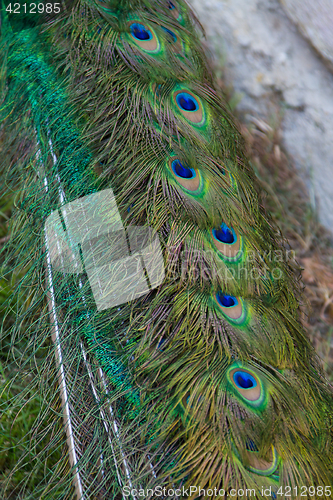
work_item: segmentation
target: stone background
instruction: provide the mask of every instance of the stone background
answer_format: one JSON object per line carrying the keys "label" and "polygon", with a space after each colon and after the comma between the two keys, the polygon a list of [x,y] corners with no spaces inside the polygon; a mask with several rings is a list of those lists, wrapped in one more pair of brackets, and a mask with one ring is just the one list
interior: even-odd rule
{"label": "stone background", "polygon": [[312,203],[318,212],[320,220],[333,234],[333,0],[188,0],[206,31],[209,48],[220,65],[223,60],[227,81],[242,98],[237,107],[249,119],[262,118],[273,127],[279,122],[281,115],[282,144],[293,159],[307,185]]}

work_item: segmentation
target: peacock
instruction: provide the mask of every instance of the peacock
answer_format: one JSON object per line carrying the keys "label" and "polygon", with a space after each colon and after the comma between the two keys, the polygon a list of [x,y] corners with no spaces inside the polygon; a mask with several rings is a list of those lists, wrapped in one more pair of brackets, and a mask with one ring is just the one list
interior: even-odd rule
{"label": "peacock", "polygon": [[[246,158],[243,140],[227,105],[221,99],[202,45],[200,23],[184,0],[67,0],[3,4],[1,14],[1,67],[0,136],[7,191],[16,194],[4,269],[16,268],[20,278],[7,306],[16,312],[16,321],[10,330],[11,338],[27,344],[18,375],[32,370],[43,395],[44,405],[35,438],[45,449],[60,445],[62,454],[55,468],[45,471],[45,481],[31,493],[24,482],[17,498],[47,499],[197,498],[331,498],[333,467],[332,419],[333,411],[332,386],[325,380],[319,361],[301,322],[302,288],[298,268],[290,256],[288,244],[262,205],[258,181]],[[43,363],[34,362],[39,349],[47,350]],[[50,429],[55,429],[50,444],[44,439]],[[61,418],[64,428],[56,430]],[[20,402],[19,393],[12,404]]]}

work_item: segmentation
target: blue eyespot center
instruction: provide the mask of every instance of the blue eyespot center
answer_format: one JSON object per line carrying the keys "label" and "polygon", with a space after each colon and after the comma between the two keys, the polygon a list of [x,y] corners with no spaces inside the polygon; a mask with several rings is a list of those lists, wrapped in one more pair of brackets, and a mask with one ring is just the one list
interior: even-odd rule
{"label": "blue eyespot center", "polygon": [[168,3],[168,7],[171,11],[172,10],[176,8],[174,4],[170,1]]}
{"label": "blue eyespot center", "polygon": [[151,40],[153,38],[152,34],[144,25],[136,23],[133,23],[130,27],[130,29],[132,36],[138,40],[143,41]]}
{"label": "blue eyespot center", "polygon": [[237,298],[232,296],[223,294],[221,292],[219,293],[218,293],[216,297],[219,304],[223,307],[227,307],[227,308],[235,306],[239,303],[238,302]]}
{"label": "blue eyespot center", "polygon": [[233,230],[229,228],[226,224],[223,223],[218,229],[213,229],[213,234],[214,238],[223,243],[229,244],[233,244],[236,240],[236,236]]}
{"label": "blue eyespot center", "polygon": [[195,171],[187,166],[186,164],[182,164],[178,159],[171,162],[172,169],[176,176],[180,177],[184,179],[193,179],[196,175]]}
{"label": "blue eyespot center", "polygon": [[251,389],[257,386],[257,382],[254,377],[250,374],[246,372],[242,371],[238,371],[234,373],[233,378],[236,385],[238,387],[241,389]]}
{"label": "blue eyespot center", "polygon": [[185,92],[182,92],[176,95],[176,101],[178,105],[182,110],[192,112],[196,111],[199,109],[199,105],[195,98],[191,95]]}

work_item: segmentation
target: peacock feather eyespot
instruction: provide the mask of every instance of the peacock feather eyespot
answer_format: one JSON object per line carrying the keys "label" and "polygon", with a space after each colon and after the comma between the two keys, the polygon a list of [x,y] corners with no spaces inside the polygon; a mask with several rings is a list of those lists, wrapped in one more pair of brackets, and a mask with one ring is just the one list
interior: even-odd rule
{"label": "peacock feather eyespot", "polygon": [[[279,473],[278,468],[280,463],[280,459],[273,445],[272,444],[268,453],[264,458],[260,457],[258,448],[255,443],[251,439],[247,439],[245,443],[245,452],[246,460],[244,464],[247,470],[251,471],[251,472],[261,476],[269,477],[275,481],[278,481],[279,477]],[[239,460],[243,462],[241,455],[234,443],[232,445],[234,452]]]}
{"label": "peacock feather eyespot", "polygon": [[230,390],[238,397],[252,407],[262,411],[267,404],[268,400],[268,395],[263,383],[256,372],[255,372],[250,368],[245,366],[239,362],[235,362],[227,371],[227,378],[230,385],[229,386]]}
{"label": "peacock feather eyespot", "polygon": [[161,28],[169,35],[170,41],[172,40],[174,44],[175,43],[177,42],[177,37],[175,33],[168,29],[164,27]]}
{"label": "peacock feather eyespot", "polygon": [[236,368],[230,371],[230,378],[231,382],[236,390],[247,402],[251,403],[255,403],[261,399],[261,386],[259,380],[257,376],[245,369]]}
{"label": "peacock feather eyespot", "polygon": [[259,475],[264,476],[271,476],[274,474],[278,477],[278,469],[280,461],[279,457],[273,445],[271,445],[270,456],[265,459],[259,457],[259,451],[257,448],[254,450],[247,450],[246,454],[249,464],[246,468],[250,471]]}
{"label": "peacock feather eyespot", "polygon": [[224,222],[218,228],[214,228],[211,230],[212,242],[215,247],[219,251],[220,257],[225,258],[232,261],[238,260],[242,255],[241,247],[242,245],[242,240],[240,236],[233,228],[228,226]]}
{"label": "peacock feather eyespot", "polygon": [[156,52],[159,50],[160,46],[158,39],[153,29],[149,26],[141,23],[137,21],[133,21],[129,23],[130,34],[131,40],[134,41],[137,46],[144,50],[148,52]]}
{"label": "peacock feather eyespot", "polygon": [[182,41],[178,35],[177,37],[177,34],[170,30],[164,27],[161,28],[166,32],[167,37],[167,41],[169,44],[172,51],[178,56],[184,55],[184,46]]}
{"label": "peacock feather eyespot", "polygon": [[177,21],[181,22],[183,19],[180,13],[176,3],[175,1],[168,1],[167,4],[169,10],[171,14]]}
{"label": "peacock feather eyespot", "polygon": [[215,296],[215,301],[218,307],[218,309],[230,323],[241,326],[246,323],[247,317],[247,311],[244,303],[242,299],[219,292]]}
{"label": "peacock feather eyespot", "polygon": [[203,106],[200,99],[187,89],[182,89],[174,92],[173,95],[173,99],[178,111],[190,122],[198,126],[202,126],[205,120],[205,116]]}
{"label": "peacock feather eyespot", "polygon": [[254,451],[258,452],[259,450],[258,448],[252,439],[247,439],[245,444],[246,450],[251,451],[251,452]]}
{"label": "peacock feather eyespot", "polygon": [[201,182],[199,171],[188,166],[185,162],[178,158],[174,156],[169,159],[169,166],[170,170],[173,175],[174,179],[186,190],[193,193],[199,190]]}

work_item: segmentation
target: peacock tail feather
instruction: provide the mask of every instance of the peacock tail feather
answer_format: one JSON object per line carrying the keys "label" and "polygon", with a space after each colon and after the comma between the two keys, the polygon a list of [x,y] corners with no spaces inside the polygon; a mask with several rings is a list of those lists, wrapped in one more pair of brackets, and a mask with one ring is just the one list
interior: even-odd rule
{"label": "peacock tail feather", "polygon": [[[324,498],[332,482],[332,392],[300,320],[302,292],[297,269],[289,257],[287,242],[262,206],[256,178],[244,155],[243,141],[226,105],[221,101],[200,43],[200,24],[183,0],[62,0],[33,15],[33,2],[15,14],[2,4],[0,61],[1,73],[0,130],[8,190],[16,194],[16,208],[11,221],[11,239],[6,248],[6,269],[16,266],[22,277],[7,306],[16,310],[16,322],[10,329],[13,347],[17,339],[27,344],[19,375],[31,370],[45,397],[39,432],[40,443],[62,414],[69,448],[69,467],[64,457],[45,477],[37,492],[28,493],[28,482],[23,482],[19,498],[138,498],[140,490],[148,491],[151,499],[164,487],[163,498],[176,498],[179,487],[184,498],[201,498],[199,489],[218,492],[255,490],[257,498],[283,498],[289,486],[292,498]],[[41,366],[33,363],[39,348],[49,352]],[[55,431],[52,441],[43,447],[62,446],[61,431]],[[59,382],[62,411],[59,407],[59,392],[54,390],[55,379]],[[17,395],[10,404],[18,406],[24,395]]]}

